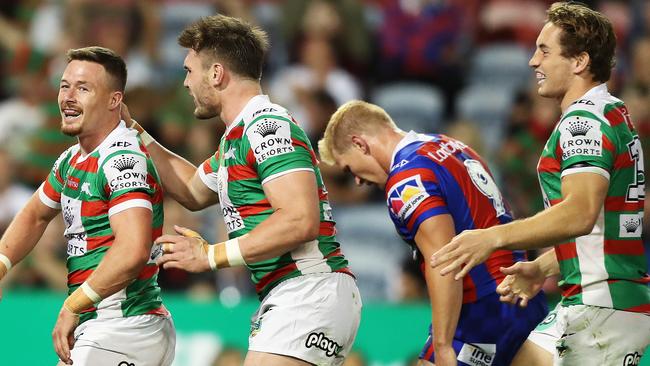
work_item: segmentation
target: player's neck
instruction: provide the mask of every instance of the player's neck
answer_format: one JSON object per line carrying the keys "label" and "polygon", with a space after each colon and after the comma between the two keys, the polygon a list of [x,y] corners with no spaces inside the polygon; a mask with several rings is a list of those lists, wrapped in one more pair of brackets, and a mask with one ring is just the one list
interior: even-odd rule
{"label": "player's neck", "polygon": [[571,84],[567,91],[561,99],[560,104],[562,113],[564,113],[572,103],[581,97],[593,88],[601,84],[600,82],[594,81],[591,77],[585,78],[580,77],[576,77],[575,82],[571,83]]}
{"label": "player's neck", "polygon": [[258,82],[250,80],[241,80],[236,83],[232,83],[225,89],[221,92],[221,108],[222,106],[220,117],[225,123],[226,127],[230,126],[252,98],[262,94],[261,86]]}
{"label": "player's neck", "polygon": [[375,158],[387,174],[390,171],[393,155],[396,148],[399,143],[407,133],[400,130],[389,130],[385,133],[377,134],[376,142],[374,147],[376,151]]}
{"label": "player's neck", "polygon": [[119,122],[119,118],[116,118],[111,122],[106,121],[98,123],[98,128],[87,132],[83,132],[78,136],[78,140],[82,156],[86,156],[94,151],[108,136],[117,126]]}

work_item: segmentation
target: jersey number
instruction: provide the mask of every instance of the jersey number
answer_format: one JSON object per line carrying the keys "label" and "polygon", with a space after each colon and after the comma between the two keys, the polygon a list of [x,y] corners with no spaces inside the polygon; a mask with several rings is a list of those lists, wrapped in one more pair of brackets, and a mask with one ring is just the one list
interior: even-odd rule
{"label": "jersey number", "polygon": [[626,202],[637,202],[645,198],[645,183],[644,164],[643,153],[640,140],[639,140],[638,136],[634,136],[633,140],[627,144],[629,155],[634,162],[635,173],[634,176],[634,182],[628,186],[626,197]]}
{"label": "jersey number", "polygon": [[490,199],[498,217],[504,215],[506,212],[506,208],[499,190],[496,184],[491,176],[479,161],[471,159],[468,159],[463,162],[474,184],[480,192]]}

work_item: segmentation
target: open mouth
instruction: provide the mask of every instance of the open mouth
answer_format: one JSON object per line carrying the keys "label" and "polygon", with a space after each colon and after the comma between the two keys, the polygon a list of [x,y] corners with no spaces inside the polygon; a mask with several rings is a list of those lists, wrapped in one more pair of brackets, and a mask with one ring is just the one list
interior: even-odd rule
{"label": "open mouth", "polygon": [[536,74],[537,83],[540,84],[542,84],[546,79],[546,75],[541,72],[537,71]]}
{"label": "open mouth", "polygon": [[71,123],[77,120],[82,114],[83,113],[79,110],[71,108],[64,108],[60,111],[62,111],[63,117],[64,122],[69,123]]}

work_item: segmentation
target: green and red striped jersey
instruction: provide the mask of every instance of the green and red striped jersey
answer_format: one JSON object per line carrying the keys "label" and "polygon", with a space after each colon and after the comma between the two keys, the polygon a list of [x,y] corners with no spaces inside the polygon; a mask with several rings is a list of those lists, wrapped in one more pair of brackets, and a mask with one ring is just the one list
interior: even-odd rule
{"label": "green and red striped jersey", "polygon": [[562,115],[543,151],[537,169],[546,208],[562,201],[561,183],[562,177],[572,174],[586,172],[599,174],[610,181],[606,198],[597,221],[591,233],[556,245],[555,249],[561,273],[562,304],[566,306],[579,304],[590,305],[629,311],[650,313],[650,293],[647,263],[641,238],[645,184],[642,146],[623,102],[609,94],[606,85],[602,84],[592,89],[570,106]]}
{"label": "green and red striped jersey", "polygon": [[[133,207],[144,207],[152,210],[152,241],[162,234],[163,216],[162,200],[163,196],[159,178],[153,163],[139,139],[135,130],[127,129],[124,122],[120,123],[95,150],[86,155],[82,155],[78,143],[65,151],[58,159],[46,180],[39,189],[40,200],[49,207],[61,210],[65,226],[64,236],[67,240],[68,293],[71,293],[87,279],[100,263],[115,239],[109,220],[111,216]],[[96,318],[114,318],[148,314],[169,315],[163,305],[157,280],[158,268],[155,263],[156,257],[161,253],[160,246],[154,246],[149,260],[136,279],[125,288],[101,301],[82,313],[81,321]]]}
{"label": "green and red striped jersey", "polygon": [[274,211],[263,190],[264,184],[278,177],[298,171],[311,171],[315,173],[320,201],[320,233],[317,239],[303,244],[294,250],[275,258],[247,265],[260,300],[276,285],[284,280],[306,274],[332,272],[343,272],[351,275],[345,258],[336,239],[336,230],[326,192],[317,163],[317,158],[304,131],[299,127],[285,108],[270,102],[266,95],[258,95],[251,99],[233,123],[229,125],[221,139],[217,152],[199,167],[199,174],[205,185],[218,194],[229,238],[236,238],[249,232],[271,215]]}

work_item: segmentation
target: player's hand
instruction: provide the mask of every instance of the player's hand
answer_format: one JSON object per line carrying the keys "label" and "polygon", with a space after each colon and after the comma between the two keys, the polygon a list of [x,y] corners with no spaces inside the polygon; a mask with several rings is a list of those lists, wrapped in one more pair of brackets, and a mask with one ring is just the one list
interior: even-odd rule
{"label": "player's hand", "polygon": [[490,231],[483,229],[477,230],[467,230],[456,236],[447,244],[432,255],[430,260],[430,264],[433,269],[444,264],[449,264],[440,271],[440,275],[446,275],[452,272],[457,272],[454,278],[457,280],[462,278],[475,266],[484,262],[495,249],[496,239],[492,235]]}
{"label": "player's hand", "polygon": [[457,356],[452,346],[451,345],[442,347],[435,345],[435,366],[457,366]]}
{"label": "player's hand", "polygon": [[207,255],[208,244],[199,234],[192,230],[175,225],[174,228],[179,235],[164,235],[156,239],[155,244],[162,244],[163,255],[157,259],[157,264],[162,265],[164,269],[176,268],[195,273],[209,271],[210,268]]}
{"label": "player's hand", "polygon": [[506,268],[500,268],[501,272],[507,275],[499,285],[496,290],[500,297],[500,301],[515,304],[519,301],[519,306],[526,307],[530,299],[537,295],[542,288],[546,277],[537,263],[533,262],[518,262],[511,266]]}
{"label": "player's hand", "polygon": [[127,127],[131,128],[132,120],[129,110],[127,106],[124,102],[122,102],[120,108],[120,118],[125,121]]}
{"label": "player's hand", "polygon": [[74,331],[79,323],[79,315],[71,312],[64,307],[62,307],[59,313],[52,335],[54,347],[57,354],[62,362],[68,365],[72,364],[71,354],[70,350],[73,348],[74,342]]}

